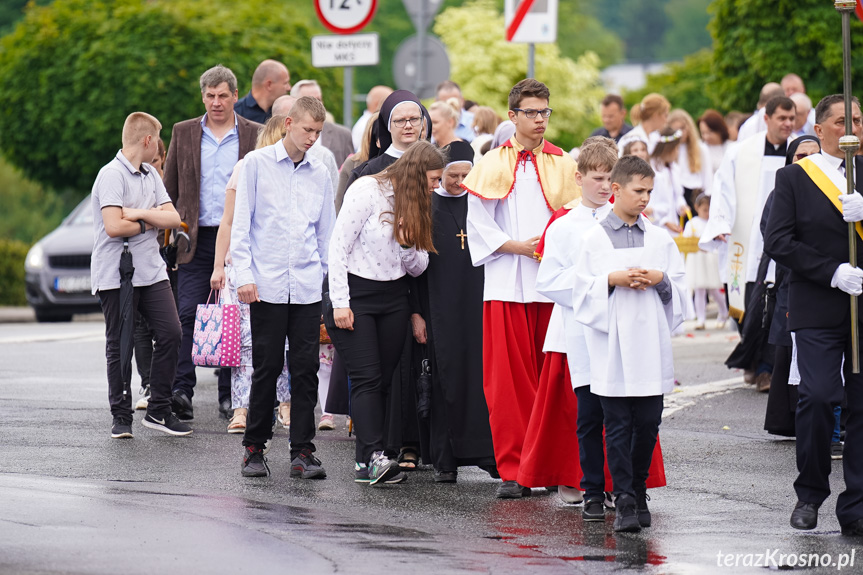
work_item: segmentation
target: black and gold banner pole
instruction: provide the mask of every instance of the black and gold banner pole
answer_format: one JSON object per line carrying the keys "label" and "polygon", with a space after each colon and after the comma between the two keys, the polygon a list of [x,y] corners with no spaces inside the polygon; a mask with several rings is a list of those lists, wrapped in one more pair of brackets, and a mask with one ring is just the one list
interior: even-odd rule
{"label": "black and gold banner pole", "polygon": [[[840,12],[842,19],[843,51],[843,90],[845,114],[845,135],[839,140],[839,147],[845,153],[846,193],[850,194],[855,192],[854,181],[854,157],[860,145],[860,141],[853,133],[853,123],[851,77],[851,51],[850,18],[856,7],[856,0],[835,0],[835,8]],[[851,296],[850,304],[852,347],[852,372],[856,374],[860,373],[859,352],[858,296]],[[857,267],[857,245],[855,225],[852,221],[848,224],[849,244],[849,262],[851,266]]]}

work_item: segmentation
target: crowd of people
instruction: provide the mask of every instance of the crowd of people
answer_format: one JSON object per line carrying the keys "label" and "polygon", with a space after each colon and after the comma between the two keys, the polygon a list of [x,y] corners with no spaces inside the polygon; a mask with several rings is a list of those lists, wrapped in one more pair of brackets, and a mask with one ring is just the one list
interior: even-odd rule
{"label": "crowd of people", "polygon": [[[829,494],[829,458],[845,455],[846,488],[836,508],[844,533],[863,535],[863,473],[858,443],[861,377],[849,369],[848,297],[863,292],[863,271],[847,264],[847,221],[863,221],[863,197],[845,193],[838,138],[845,133],[842,96],[827,96],[814,108],[798,75],[765,85],[752,116],[706,110],[697,120],[659,94],[647,94],[628,114],[621,97],[610,93],[599,105],[602,126],[569,154],[544,138],[553,111],[548,87],[533,78],[519,82],[508,92],[508,120],[464,97],[457,83],[443,81],[428,109],[412,92],[376,86],[367,94],[366,109],[352,129],[337,125],[325,108],[320,84],[308,78],[292,84],[285,64],[267,59],[254,72],[250,93],[239,99],[236,75],[220,64],[199,77],[204,115],[175,124],[166,154],[158,119],[144,112],[131,113],[123,126],[121,151],[98,173],[92,196],[96,234],[91,276],[104,311],[112,438],[131,438],[134,408],[144,410],[143,426],[177,436],[192,434],[196,377],[191,354],[197,307],[213,299],[239,306],[240,365],[218,370],[218,410],[228,420],[226,432],[243,435],[241,473],[249,478],[269,475],[266,455],[277,424],[289,430],[291,477],[322,480],[327,474],[314,446],[315,432],[335,429],[333,414],[347,415],[355,437],[354,481],[376,485],[401,484],[420,463],[433,465],[435,483],[457,483],[459,467],[477,466],[499,480],[496,497],[519,500],[536,488],[556,490],[567,503],[582,503],[584,521],[601,521],[614,508],[614,531],[638,531],[651,525],[647,489],[666,485],[659,435],[664,396],[676,386],[671,340],[687,318],[705,330],[708,296],[717,304],[716,328],[737,324],[742,340],[726,364],[744,370],[745,381],[770,394],[765,429],[793,437],[796,427],[810,430],[798,442],[797,504],[790,523],[801,530],[815,528],[819,507]],[[126,337],[119,261],[126,252],[134,257],[135,354],[142,381],[142,398],[133,406],[120,350]],[[167,269],[160,253],[161,230],[188,230],[174,269]],[[861,132],[859,104],[854,100],[854,133]]]}

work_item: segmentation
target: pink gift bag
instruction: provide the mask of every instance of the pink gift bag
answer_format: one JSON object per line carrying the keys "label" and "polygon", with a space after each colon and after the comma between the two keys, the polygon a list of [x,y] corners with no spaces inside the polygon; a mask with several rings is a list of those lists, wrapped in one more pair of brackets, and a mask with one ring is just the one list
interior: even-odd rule
{"label": "pink gift bag", "polygon": [[[241,343],[239,306],[235,303],[209,303],[213,293],[212,289],[206,304],[201,304],[197,306],[193,338],[192,355],[193,363],[198,366],[219,367],[238,367],[240,363],[240,355]],[[219,298],[217,293],[217,302]]]}

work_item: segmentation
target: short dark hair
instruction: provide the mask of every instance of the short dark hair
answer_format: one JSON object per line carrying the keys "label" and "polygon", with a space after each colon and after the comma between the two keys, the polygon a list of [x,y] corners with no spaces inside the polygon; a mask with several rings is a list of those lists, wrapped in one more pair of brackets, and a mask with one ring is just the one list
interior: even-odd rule
{"label": "short dark hair", "polygon": [[[844,98],[843,94],[832,94],[821,99],[816,106],[815,111],[815,124],[823,124],[830,116],[830,111],[833,105],[837,103],[844,103]],[[852,96],[852,102],[860,106],[860,102],[856,96]]]}
{"label": "short dark hair", "polygon": [[525,98],[534,97],[542,99],[549,100],[550,94],[548,87],[543,83],[531,78],[528,78],[517,83],[510,91],[508,99],[508,105],[510,110],[520,107],[521,101]]}
{"label": "short dark hair", "polygon": [[620,186],[626,186],[634,177],[639,176],[645,178],[655,178],[655,173],[651,166],[644,160],[636,156],[623,156],[617,162],[612,170],[610,178],[612,184],[616,183]]}
{"label": "short dark hair", "polygon": [[603,106],[608,106],[612,104],[617,104],[620,109],[624,109],[624,103],[622,97],[616,94],[608,94],[602,99],[601,104]]}
{"label": "short dark hair", "polygon": [[796,106],[792,99],[785,96],[776,96],[767,101],[765,108],[767,116],[773,116],[777,109],[780,109],[788,111],[796,111]]}
{"label": "short dark hair", "polygon": [[729,134],[728,127],[724,118],[718,111],[711,109],[707,109],[698,120],[699,123],[704,122],[711,131],[719,134],[723,143],[725,143],[729,138]]}

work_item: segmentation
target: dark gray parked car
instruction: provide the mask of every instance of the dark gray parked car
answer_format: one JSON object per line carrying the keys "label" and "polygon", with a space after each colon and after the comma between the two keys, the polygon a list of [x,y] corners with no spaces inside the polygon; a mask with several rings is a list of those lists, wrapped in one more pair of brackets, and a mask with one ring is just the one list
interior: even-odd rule
{"label": "dark gray parked car", "polygon": [[74,313],[92,313],[101,311],[97,297],[91,294],[90,263],[93,246],[93,217],[89,194],[64,220],[59,227],[37,242],[30,250],[25,260],[26,296],[29,304],[34,309],[37,321],[70,321]]}

